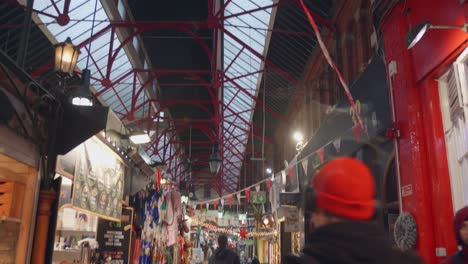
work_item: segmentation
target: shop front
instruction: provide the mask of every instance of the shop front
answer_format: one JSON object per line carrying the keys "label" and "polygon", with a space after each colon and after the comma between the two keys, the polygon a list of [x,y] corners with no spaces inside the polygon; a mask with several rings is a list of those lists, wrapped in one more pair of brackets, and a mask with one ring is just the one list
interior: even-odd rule
{"label": "shop front", "polygon": [[464,1],[418,1],[391,4],[379,21],[385,52],[385,62],[389,77],[388,79],[394,111],[394,130],[398,132],[396,139],[396,169],[399,173],[401,205],[402,210],[413,216],[416,222],[417,249],[427,263],[440,263],[442,259],[456,251],[455,237],[452,231],[452,222],[454,211],[466,205],[467,189],[465,184],[466,166],[466,96],[466,55],[468,43],[468,36],[462,27],[467,21],[468,3]]}

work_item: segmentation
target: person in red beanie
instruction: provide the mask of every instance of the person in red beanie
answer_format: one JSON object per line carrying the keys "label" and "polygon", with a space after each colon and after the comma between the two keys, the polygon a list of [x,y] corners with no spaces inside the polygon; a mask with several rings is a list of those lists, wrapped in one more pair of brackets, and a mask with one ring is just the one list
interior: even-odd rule
{"label": "person in red beanie", "polygon": [[458,210],[454,218],[454,228],[455,236],[457,239],[457,243],[462,249],[452,256],[446,259],[443,263],[446,264],[461,264],[468,263],[468,206]]}
{"label": "person in red beanie", "polygon": [[311,212],[311,219],[314,229],[310,234],[310,238],[300,255],[288,256],[283,259],[283,263],[325,263],[329,264],[338,263],[346,263],[350,264],[359,263],[422,263],[421,259],[415,254],[407,252],[405,253],[393,248],[391,244],[387,239],[385,232],[378,227],[373,221],[376,212],[375,189],[375,183],[374,178],[367,166],[357,159],[345,157],[335,159],[325,164],[313,178],[304,195],[304,202],[305,210]]}

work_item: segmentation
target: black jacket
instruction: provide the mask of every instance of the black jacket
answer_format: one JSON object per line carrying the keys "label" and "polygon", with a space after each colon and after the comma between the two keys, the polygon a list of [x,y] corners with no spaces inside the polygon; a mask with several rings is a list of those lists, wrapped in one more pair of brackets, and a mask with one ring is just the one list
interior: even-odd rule
{"label": "black jacket", "polygon": [[226,248],[218,248],[210,258],[209,260],[209,264],[240,264],[240,259],[238,255],[234,252]]}
{"label": "black jacket", "polygon": [[283,259],[283,263],[290,264],[300,264],[304,263],[313,264],[336,264],[377,263],[388,264],[393,263],[404,264],[409,263],[414,264],[423,263],[419,256],[409,253],[405,253],[393,248],[386,238],[385,233],[378,228],[375,224],[364,222],[354,222],[344,222],[331,224],[317,229],[311,234],[311,240],[304,248],[301,256],[288,256]]}

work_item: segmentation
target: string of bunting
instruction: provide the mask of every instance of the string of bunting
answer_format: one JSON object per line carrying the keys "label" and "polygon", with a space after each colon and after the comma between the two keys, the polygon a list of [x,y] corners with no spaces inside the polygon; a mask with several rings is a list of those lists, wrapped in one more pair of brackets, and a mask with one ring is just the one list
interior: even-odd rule
{"label": "string of bunting", "polygon": [[272,180],[271,177],[262,180],[258,182],[257,183],[245,188],[238,191],[213,199],[211,199],[203,201],[195,202],[191,202],[190,205],[197,205],[211,203],[217,201],[221,199],[222,200],[226,198],[232,198],[233,195],[239,194],[254,187],[259,186],[261,183],[266,182],[270,180]]}
{"label": "string of bunting", "polygon": [[[231,229],[218,227],[215,225],[208,223],[202,222],[195,218],[191,220],[194,225],[198,225],[207,229],[214,232],[219,233],[230,235],[240,235],[240,228],[233,228]],[[248,232],[246,233],[245,237],[267,237],[276,236],[278,231],[274,230],[270,232],[261,231],[263,232]]]}

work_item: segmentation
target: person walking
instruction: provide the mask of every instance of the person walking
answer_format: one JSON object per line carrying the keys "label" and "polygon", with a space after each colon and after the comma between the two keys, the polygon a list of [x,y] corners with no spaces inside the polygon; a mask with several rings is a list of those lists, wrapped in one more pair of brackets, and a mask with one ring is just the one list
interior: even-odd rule
{"label": "person walking", "polygon": [[455,236],[457,240],[457,243],[462,249],[447,259],[442,263],[447,264],[468,264],[468,206],[467,206],[457,211],[454,218],[454,230]]}
{"label": "person walking", "polygon": [[208,264],[240,264],[240,259],[239,257],[236,253],[232,251],[227,248],[227,237],[222,234],[218,236],[218,247],[215,251],[214,253],[209,260]]}
{"label": "person walking", "polygon": [[290,264],[303,263],[315,264],[320,263],[324,264],[343,263],[353,264],[358,263],[397,263],[401,264],[410,263],[423,263],[421,258],[417,255],[409,252],[405,253],[393,248],[391,244],[387,239],[384,231],[379,228],[373,220],[376,212],[375,189],[375,180],[368,167],[357,159],[345,157],[335,159],[325,164],[312,179],[304,194],[305,209],[311,213],[311,221],[313,225],[313,230],[310,235],[310,239],[300,254],[292,256],[286,256],[282,263]]}

